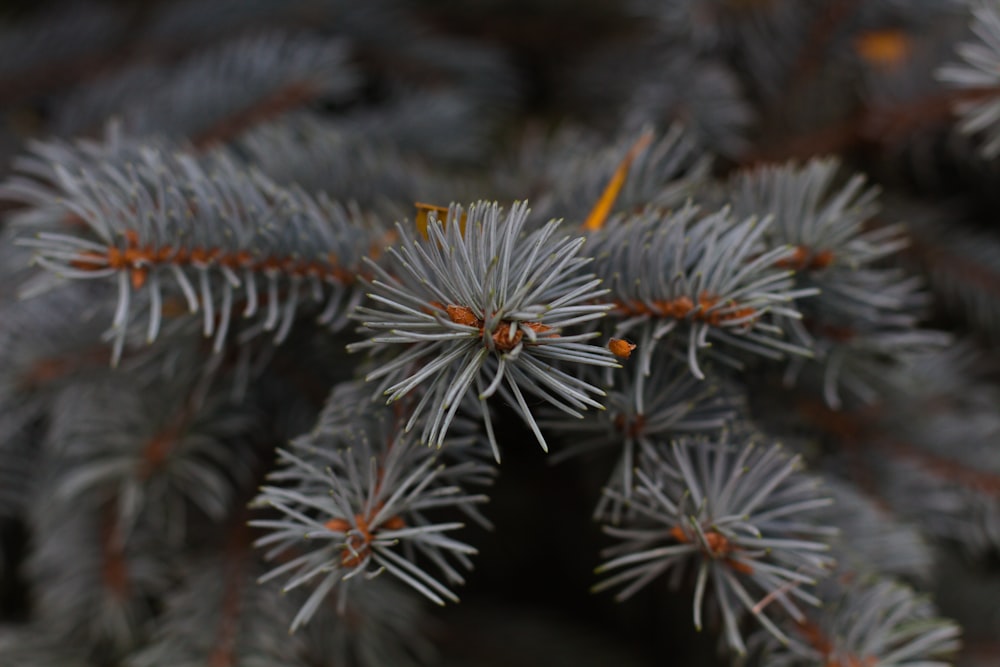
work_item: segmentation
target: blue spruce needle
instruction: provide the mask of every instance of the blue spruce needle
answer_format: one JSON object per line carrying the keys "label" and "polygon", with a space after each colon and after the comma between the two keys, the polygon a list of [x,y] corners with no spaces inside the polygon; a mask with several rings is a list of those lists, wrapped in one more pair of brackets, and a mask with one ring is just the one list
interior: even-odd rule
{"label": "blue spruce needle", "polygon": [[586,342],[599,333],[567,333],[569,327],[603,317],[610,306],[602,301],[601,280],[581,269],[591,260],[578,254],[586,239],[558,235],[559,221],[554,220],[531,232],[523,230],[529,211],[525,203],[515,203],[508,212],[495,203],[479,202],[464,210],[453,204],[443,222],[431,211],[426,239],[397,224],[401,244],[389,250],[387,267],[370,262],[375,275],[369,295],[371,305],[358,308],[354,315],[372,337],[347,349],[372,349],[377,352],[390,345],[403,344],[407,348],[368,374],[366,380],[381,380],[380,388],[392,403],[420,387],[424,388],[405,430],[423,421],[421,441],[440,447],[465,396],[475,386],[493,453],[499,461],[499,450],[485,401],[498,392],[524,419],[545,451],[546,442],[531,412],[527,393],[580,418],[587,407],[603,409],[591,395],[603,396],[606,392],[578,377],[579,365],[618,367],[614,357],[606,348]]}

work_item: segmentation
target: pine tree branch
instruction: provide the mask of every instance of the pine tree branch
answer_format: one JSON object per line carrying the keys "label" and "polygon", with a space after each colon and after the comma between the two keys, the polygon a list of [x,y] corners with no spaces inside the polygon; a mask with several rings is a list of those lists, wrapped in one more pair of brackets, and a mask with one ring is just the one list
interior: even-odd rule
{"label": "pine tree branch", "polygon": [[228,143],[246,132],[251,128],[274,119],[317,98],[319,91],[306,83],[291,83],[258,101],[254,106],[245,108],[217,121],[214,125],[202,130],[191,138],[192,145],[199,150],[205,150],[215,145]]}
{"label": "pine tree branch", "polygon": [[[606,410],[588,414],[581,420],[552,411],[539,423],[542,427],[561,435],[566,441],[567,448],[554,454],[553,462],[596,450],[610,448],[622,451],[620,456],[604,487],[614,493],[603,493],[593,513],[593,519],[618,525],[630,512],[636,466],[641,454],[652,455],[658,442],[668,442],[678,437],[691,435],[714,436],[743,416],[746,407],[743,400],[727,381],[698,381],[670,349],[659,349],[650,356],[650,366],[644,366],[636,359],[623,364],[625,369],[615,373],[607,389]],[[601,380],[602,371],[595,369],[584,377],[593,377],[595,384]]]}
{"label": "pine tree branch", "polygon": [[[288,576],[285,591],[318,581],[290,625],[293,631],[309,622],[330,592],[335,592],[342,611],[353,591],[385,571],[439,605],[458,600],[450,586],[465,582],[459,568],[469,569],[476,549],[447,535],[463,526],[459,522],[434,520],[438,511],[459,510],[476,517],[475,506],[487,498],[464,490],[484,476],[483,464],[439,461],[436,451],[417,444],[395,424],[390,411],[367,402],[359,382],[338,385],[314,431],[295,440],[288,450],[278,450],[282,465],[270,475],[271,484],[263,486],[254,504],[260,508],[273,507],[279,518],[253,520],[249,524],[264,530],[254,545],[267,548],[265,558],[285,560],[260,579],[264,582]],[[443,442],[444,451],[464,449],[469,438]],[[422,565],[426,562],[441,574],[439,579]]]}
{"label": "pine tree branch", "polygon": [[[784,340],[783,320],[800,318],[795,300],[816,294],[815,289],[794,289],[793,271],[778,268],[778,263],[793,256],[790,246],[766,244],[765,239],[772,220],[736,219],[726,210],[702,216],[696,207],[688,205],[678,211],[641,210],[590,236],[587,250],[595,256],[595,272],[612,287],[611,298],[622,318],[615,324],[614,337],[629,336],[637,343],[642,365],[648,367],[647,357],[662,338],[682,323],[688,339],[687,354],[691,371],[698,378],[704,377],[698,362],[699,350],[709,346],[709,336],[728,346],[771,358],[780,358],[787,354],[811,354],[807,348]],[[725,349],[713,350],[716,357],[725,357]]]}
{"label": "pine tree branch", "polygon": [[816,402],[802,400],[799,404],[800,411],[813,423],[835,434],[849,442],[875,445],[892,456],[917,462],[929,475],[955,483],[958,487],[971,488],[991,496],[1000,495],[1000,472],[985,470],[952,458],[947,458],[912,443],[894,438],[891,431],[886,432],[882,422],[884,418],[877,415],[884,409],[877,406],[871,409],[858,411],[834,410]]}
{"label": "pine tree branch", "polygon": [[[60,133],[76,134],[98,128],[109,115],[116,114],[128,134],[142,137],[154,135],[189,139],[194,148],[202,151],[235,137],[256,124],[265,122],[291,110],[316,101],[341,102],[351,98],[361,80],[351,63],[346,41],[306,34],[273,33],[239,38],[173,65],[146,65],[127,70],[119,76],[81,88],[64,106],[73,112],[57,118],[55,122]],[[146,98],[138,104],[136,98]]]}
{"label": "pine tree branch", "polygon": [[[245,300],[243,318],[261,316],[260,330],[275,331],[278,342],[287,336],[302,300],[326,301],[318,321],[336,326],[360,295],[354,289],[363,256],[381,251],[380,232],[356,210],[350,210],[323,197],[315,199],[300,190],[281,188],[259,174],[240,170],[233,158],[221,153],[201,158],[139,146],[123,151],[138,161],[121,164],[114,160],[99,167],[81,165],[76,173],[66,168],[83,158],[62,146],[38,149],[60,161],[41,165],[50,181],[38,183],[22,179],[6,184],[7,195],[38,207],[21,215],[28,220],[21,243],[35,249],[36,263],[52,273],[52,286],[66,279],[103,280],[118,286],[118,301],[110,334],[113,340],[113,362],[121,357],[136,301],[148,312],[147,343],[156,339],[170,294],[183,298],[190,313],[202,312],[204,336],[215,336],[215,350],[220,352],[226,340],[239,291]],[[52,219],[62,223],[68,215],[84,220],[85,229],[48,228]],[[287,221],[279,230],[273,226],[276,218]],[[301,290],[308,290],[309,297],[302,299]]]}
{"label": "pine tree branch", "polygon": [[959,104],[995,99],[1000,95],[1000,87],[976,88],[933,93],[918,100],[911,100],[897,105],[864,108],[846,120],[815,129],[807,133],[770,141],[766,145],[753,148],[739,160],[742,167],[841,153],[848,153],[857,148],[864,148],[884,151],[900,146],[919,132],[930,132],[946,125]]}
{"label": "pine tree branch", "polygon": [[820,604],[811,588],[832,569],[832,560],[825,555],[830,531],[809,521],[809,514],[828,504],[815,481],[798,474],[798,458],[787,458],[777,446],[763,447],[738,435],[717,440],[678,439],[668,447],[659,443],[654,451],[641,453],[626,527],[605,526],[605,532],[622,541],[601,554],[609,559],[596,569],[599,575],[611,570],[620,570],[593,587],[598,590],[625,585],[616,599],[624,600],[668,570],[684,568],[686,563],[698,572],[693,607],[695,628],[700,629],[707,582],[712,583],[712,596],[722,616],[726,643],[730,649],[743,655],[747,647],[739,629],[741,618],[750,614],[783,643],[788,639],[771,617],[805,618],[799,606]]}
{"label": "pine tree branch", "polygon": [[907,586],[888,579],[844,577],[844,582],[831,578],[824,583],[823,595],[827,608],[822,615],[810,614],[811,618],[787,624],[792,641],[781,647],[770,636],[764,639],[763,664],[778,667],[795,667],[808,664],[821,664],[839,667],[865,667],[877,665],[888,667],[946,667],[952,663],[951,659],[961,646],[959,627],[952,621],[938,617],[935,607]]}
{"label": "pine tree branch", "polygon": [[410,346],[406,353],[368,373],[367,380],[382,379],[380,389],[392,403],[427,382],[426,393],[413,412],[407,430],[422,417],[425,404],[430,401],[438,415],[425,421],[420,441],[440,445],[452,420],[474,384],[495,455],[499,460],[499,449],[492,432],[486,400],[496,392],[510,400],[544,449],[547,445],[521,392],[526,391],[572,414],[601,405],[587,394],[604,395],[600,389],[557,367],[562,363],[618,367],[608,349],[586,343],[595,333],[570,333],[572,327],[604,317],[609,306],[600,302],[599,280],[581,270],[590,260],[578,256],[585,239],[556,235],[558,221],[553,220],[540,229],[522,235],[528,212],[526,204],[516,202],[508,213],[495,204],[481,202],[470,207],[463,233],[463,208],[453,205],[443,223],[432,213],[428,224],[429,238],[421,240],[397,224],[401,247],[389,249],[389,270],[370,264],[376,273],[370,296],[376,305],[359,307],[352,316],[361,322],[369,340],[348,346],[350,351],[404,344]]}
{"label": "pine tree branch", "polygon": [[913,461],[927,474],[965,489],[970,489],[978,493],[1000,499],[1000,472],[984,470],[961,462],[931,453],[910,443],[899,441],[875,441],[892,456],[905,460]]}
{"label": "pine tree branch", "polygon": [[249,535],[244,516],[234,524],[224,550],[225,561],[223,591],[214,638],[211,643],[212,649],[206,661],[207,667],[239,667],[239,658],[236,647],[240,626],[240,616],[247,609],[243,594],[247,585],[249,552]]}
{"label": "pine tree branch", "polygon": [[106,346],[101,345],[82,350],[76,350],[36,359],[18,375],[17,385],[20,390],[27,392],[34,391],[54,386],[60,381],[73,376],[83,371],[98,368],[107,364],[108,358]]}

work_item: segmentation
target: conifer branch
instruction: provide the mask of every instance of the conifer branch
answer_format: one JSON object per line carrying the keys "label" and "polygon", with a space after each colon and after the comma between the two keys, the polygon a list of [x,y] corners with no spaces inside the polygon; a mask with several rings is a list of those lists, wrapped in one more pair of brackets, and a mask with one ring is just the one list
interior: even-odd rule
{"label": "conifer branch", "polygon": [[109,115],[119,116],[126,132],[134,136],[158,135],[189,139],[192,146],[201,151],[232,140],[252,127],[292,110],[320,100],[335,102],[349,98],[357,86],[358,77],[348,62],[348,49],[345,42],[307,34],[272,33],[237,39],[169,66],[142,65],[81,89],[65,106],[74,111],[60,120],[61,130],[67,134],[95,130]]}
{"label": "conifer branch", "polygon": [[973,3],[971,29],[977,41],[960,44],[957,48],[957,54],[966,62],[942,67],[938,72],[939,78],[967,91],[987,91],[981,98],[964,101],[957,105],[957,110],[963,119],[959,126],[962,131],[968,133],[982,133],[986,138],[980,150],[985,157],[994,158],[1000,153],[1000,75],[996,72],[1000,61],[1000,8],[995,3],[985,0]]}
{"label": "conifer branch", "polygon": [[300,639],[288,636],[283,626],[287,617],[289,603],[274,586],[258,586],[254,577],[256,565],[246,552],[235,553],[230,549],[220,558],[197,560],[185,563],[185,579],[167,598],[165,612],[158,623],[148,646],[132,655],[127,664],[131,667],[151,667],[168,664],[184,667],[199,665],[210,667],[234,667],[249,663],[262,666],[300,665],[304,648]]}
{"label": "conifer branch", "polygon": [[[801,302],[802,326],[792,328],[792,335],[803,345],[813,349],[815,361],[822,365],[822,386],[825,399],[832,407],[841,405],[841,385],[865,401],[875,401],[879,371],[872,371],[917,350],[938,348],[951,340],[945,333],[917,328],[929,301],[919,280],[885,263],[908,244],[902,225],[889,225],[867,228],[877,209],[875,188],[864,189],[865,178],[857,174],[841,187],[834,186],[839,166],[837,160],[812,160],[800,167],[794,164],[761,168],[735,176],[730,185],[736,215],[754,212],[775,217],[768,234],[768,245],[788,244],[796,248],[793,257],[779,261],[780,266],[796,269],[795,280],[798,287],[817,290],[818,296]],[[792,383],[812,360],[797,358],[790,364],[785,380]]]}
{"label": "conifer branch", "polygon": [[[379,380],[389,402],[396,401],[425,383],[424,395],[413,411],[405,430],[413,428],[430,403],[435,417],[424,419],[420,440],[440,447],[459,408],[475,383],[484,420],[490,420],[486,400],[498,391],[531,427],[544,450],[547,446],[522,393],[527,392],[575,416],[588,407],[603,408],[587,394],[604,395],[601,389],[559,368],[564,364],[616,367],[613,355],[605,348],[585,343],[596,333],[571,333],[570,327],[602,318],[609,307],[599,301],[605,291],[598,288],[601,281],[580,270],[590,260],[577,256],[584,241],[557,235],[557,220],[531,233],[522,233],[528,211],[525,205],[516,202],[508,213],[495,204],[480,203],[469,207],[464,235],[459,221],[463,216],[462,207],[452,206],[444,223],[431,212],[426,240],[417,239],[408,229],[397,225],[401,246],[388,249],[389,263],[395,275],[375,265],[370,297],[379,307],[361,306],[354,312],[370,339],[347,348],[382,350],[388,345],[407,344],[410,350],[368,373],[367,380]],[[499,460],[499,447],[487,425],[495,455]]]}
{"label": "conifer branch", "polygon": [[933,605],[904,585],[892,580],[860,580],[842,586],[826,584],[824,594],[831,608],[819,616],[798,622],[791,631],[792,642],[782,648],[771,642],[765,664],[777,667],[795,667],[820,663],[840,666],[883,665],[887,667],[947,667],[960,645],[958,625],[937,616]]}
{"label": "conifer branch", "polygon": [[[137,530],[127,537],[120,531],[113,506],[84,507],[51,502],[36,510],[44,512],[37,535],[37,544],[26,563],[28,577],[36,590],[37,620],[46,630],[75,643],[89,646],[109,660],[116,659],[141,636],[144,625],[153,613],[148,603],[163,593],[170,584],[169,569],[163,544],[153,535],[143,530]],[[68,545],[73,545],[74,568],[65,568],[62,564]]]}
{"label": "conifer branch", "polygon": [[[786,354],[810,355],[808,348],[784,340],[783,320],[800,318],[795,300],[816,294],[815,288],[795,289],[792,272],[778,265],[794,255],[790,246],[768,247],[763,241],[771,219],[735,221],[727,209],[703,216],[691,205],[671,213],[647,208],[588,238],[588,249],[595,257],[595,272],[611,285],[616,323],[614,336],[629,336],[637,343],[642,366],[649,367],[648,356],[663,337],[678,329],[687,340],[687,357],[692,374],[703,379],[698,351],[709,346],[709,337],[731,347],[772,358],[781,358]],[[725,349],[715,353],[725,355]]]}
{"label": "conifer branch", "polygon": [[[232,158],[220,153],[201,159],[144,146],[125,151],[135,162],[110,161],[69,170],[83,159],[64,146],[40,148],[40,156],[54,156],[56,161],[42,164],[45,181],[16,179],[6,184],[4,194],[39,207],[62,201],[55,211],[39,209],[25,212],[20,243],[35,250],[35,262],[53,276],[41,289],[65,280],[103,280],[117,287],[118,300],[109,335],[113,341],[113,361],[120,359],[134,310],[147,309],[146,340],[156,340],[165,314],[173,305],[203,314],[203,335],[214,336],[216,352],[223,347],[236,310],[236,299],[242,291],[242,318],[259,318],[258,330],[273,331],[278,342],[286,337],[303,301],[325,301],[318,321],[335,326],[360,295],[353,289],[362,256],[382,248],[376,228],[362,222],[360,214],[322,197],[315,199],[300,190],[280,188],[260,174],[241,170]],[[67,218],[75,224],[51,225]]]}
{"label": "conifer branch", "polygon": [[[594,520],[604,520],[616,525],[628,514],[633,490],[635,469],[641,455],[654,456],[657,444],[687,435],[710,436],[733,424],[745,411],[744,402],[725,381],[700,381],[688,372],[684,364],[666,349],[654,351],[646,368],[637,359],[626,362],[624,370],[615,373],[605,401],[606,410],[598,413],[588,413],[582,421],[552,411],[551,417],[540,422],[543,427],[567,436],[569,447],[553,455],[555,461],[598,449],[613,448],[622,450],[620,458],[609,477],[605,487],[615,493],[603,493],[594,512]],[[597,382],[601,371],[591,372]]]}
{"label": "conifer branch", "polygon": [[[933,591],[975,646],[991,629],[1000,533],[1000,422],[996,354],[951,340],[988,340],[1000,327],[994,239],[985,228],[997,201],[989,156],[1000,151],[1000,4],[995,0],[630,0],[565,12],[558,1],[541,0],[512,22],[484,4],[325,0],[187,0],[132,10],[83,2],[32,17],[5,14],[0,31],[0,93],[9,104],[0,127],[0,550],[0,664],[24,667],[159,666],[421,667],[436,662],[475,662],[488,637],[511,634],[490,593],[546,585],[556,612],[576,605],[550,573],[586,588],[575,566],[594,556],[587,534],[564,510],[600,496],[594,516],[610,539],[594,589],[645,597],[648,619],[669,612],[665,589],[684,590],[695,629],[709,629],[741,667],[933,667],[976,659],[974,648],[958,656],[958,628],[894,576]],[[547,475],[520,474],[529,450],[510,457],[516,490],[491,489],[500,455],[526,439],[559,445],[550,462],[594,451]],[[447,614],[424,617],[420,605],[455,601],[474,563],[485,570],[464,593],[492,621],[467,638]],[[502,529],[503,554],[464,524],[494,527]],[[684,624],[668,623],[670,646],[687,646]],[[569,661],[591,644],[574,639],[558,648]],[[898,261],[910,258],[928,276],[931,292]],[[22,140],[28,136],[70,137],[104,129],[101,138]],[[806,162],[759,165],[800,151]],[[531,630],[555,638],[546,618]]]}
{"label": "conifer branch", "polygon": [[842,571],[897,576],[925,583],[931,575],[934,563],[934,555],[929,541],[913,522],[899,519],[881,498],[864,493],[848,482],[826,476],[824,480],[824,487],[834,500],[833,504],[820,513],[822,523],[838,528],[838,537],[831,543],[832,553]]}
{"label": "conifer branch", "polygon": [[[292,632],[309,621],[328,594],[335,591],[342,612],[350,591],[386,571],[437,604],[459,600],[450,587],[465,582],[459,568],[470,569],[476,549],[447,535],[463,526],[460,522],[434,520],[437,513],[451,509],[472,512],[474,506],[487,500],[485,496],[468,493],[464,488],[483,479],[482,465],[440,462],[436,451],[416,444],[389,419],[388,411],[359,401],[359,386],[347,383],[334,391],[326,416],[315,431],[294,441],[288,450],[278,450],[281,465],[270,477],[273,483],[262,487],[254,505],[276,509],[279,519],[255,519],[249,524],[266,530],[254,545],[268,548],[264,555],[270,560],[281,557],[285,560],[261,578],[262,582],[289,576],[284,590],[292,590],[312,581],[316,586],[292,620]],[[362,417],[354,426],[343,418],[356,415]],[[423,562],[433,566],[443,581],[429,572]],[[355,407],[346,412],[338,402]]]}
{"label": "conifer branch", "polygon": [[[800,605],[816,605],[820,602],[811,589],[834,565],[828,556],[830,531],[809,521],[809,515],[831,502],[820,494],[816,481],[797,473],[798,459],[785,456],[777,446],[762,447],[753,442],[738,444],[725,437],[719,440],[676,439],[671,446],[659,445],[654,453],[641,452],[630,508],[630,525],[622,528],[606,526],[604,531],[622,541],[602,554],[609,559],[598,568],[598,574],[619,570],[595,586],[596,591],[625,585],[616,599],[626,599],[664,573],[692,568],[698,573],[693,609],[695,627],[701,629],[707,584],[712,585],[712,596],[722,615],[726,644],[742,655],[747,649],[739,627],[743,615],[751,614],[782,642],[788,639],[772,619],[775,608],[795,619],[805,620]],[[606,491],[624,502],[620,492]]]}
{"label": "conifer branch", "polygon": [[157,531],[167,543],[182,543],[192,506],[216,522],[228,514],[236,489],[253,477],[246,456],[254,422],[250,412],[227,405],[222,397],[213,397],[207,405],[198,405],[197,375],[159,384],[155,389],[122,378],[72,385],[60,395],[53,408],[54,416],[47,443],[56,459],[71,468],[62,478],[56,497],[62,502],[82,505],[110,499],[115,506],[119,530],[127,536],[139,523]]}

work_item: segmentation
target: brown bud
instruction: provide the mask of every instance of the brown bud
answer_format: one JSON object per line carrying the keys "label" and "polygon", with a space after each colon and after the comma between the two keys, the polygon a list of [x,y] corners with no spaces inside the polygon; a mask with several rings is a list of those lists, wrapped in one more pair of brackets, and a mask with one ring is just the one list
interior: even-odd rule
{"label": "brown bud", "polygon": [[609,350],[618,357],[628,359],[637,346],[635,344],[623,339],[613,338],[609,340],[608,345]]}

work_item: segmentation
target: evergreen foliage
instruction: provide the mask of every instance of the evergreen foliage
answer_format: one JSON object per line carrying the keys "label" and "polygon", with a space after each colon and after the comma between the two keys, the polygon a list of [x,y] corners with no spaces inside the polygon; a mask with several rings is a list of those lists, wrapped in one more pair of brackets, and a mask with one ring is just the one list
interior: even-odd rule
{"label": "evergreen foliage", "polygon": [[1000,146],[1000,2],[996,0],[648,0],[527,3],[315,0],[53,1],[0,13],[0,665],[67,667],[237,666],[390,667],[513,664],[668,664],[848,667],[983,667],[1000,663],[996,593],[1000,588],[1000,235],[994,223]]}

